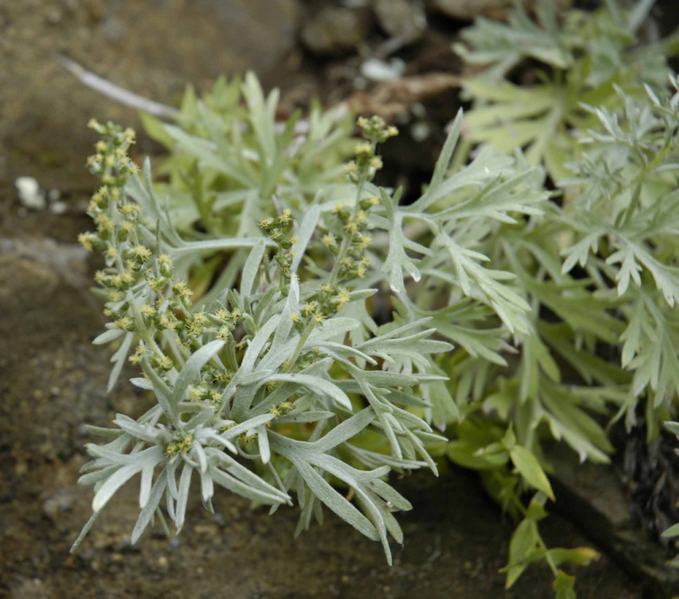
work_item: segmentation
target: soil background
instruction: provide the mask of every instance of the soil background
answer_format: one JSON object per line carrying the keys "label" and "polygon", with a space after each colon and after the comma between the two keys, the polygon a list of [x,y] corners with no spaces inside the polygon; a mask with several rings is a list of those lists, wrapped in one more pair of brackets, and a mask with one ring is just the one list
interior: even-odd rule
{"label": "soil background", "polygon": [[[18,599],[76,597],[231,597],[235,598],[382,597],[541,598],[551,596],[551,575],[540,567],[529,569],[511,591],[505,591],[503,573],[512,525],[487,498],[473,475],[448,467],[438,480],[421,473],[396,483],[413,504],[415,510],[401,517],[406,539],[404,548],[396,550],[394,567],[387,567],[380,549],[328,514],[325,524],[293,540],[297,514],[289,508],[271,516],[224,492],[215,501],[217,516],[209,516],[194,497],[182,536],[170,540],[148,532],[136,548],[127,542],[137,514],[135,489],[130,485],[109,507],[75,557],[67,550],[90,512],[91,490],[76,486],[77,471],[84,461],[82,424],[108,424],[116,412],[139,413],[148,400],[123,383],[110,396],[104,393],[109,364],[109,351],[90,344],[103,327],[100,307],[88,290],[96,263],[75,243],[78,232],[91,228],[82,208],[95,183],[83,166],[95,139],[85,125],[90,116],[138,127],[137,113],[86,88],[59,64],[57,56],[67,56],[121,86],[158,101],[175,104],[189,81],[202,89],[218,76],[254,70],[267,88],[279,84],[290,104],[306,103],[313,96],[336,97],[357,62],[332,47],[327,58],[308,53],[301,44],[309,14],[319,12],[314,3],[291,0],[54,0],[0,0],[0,596]],[[581,597],[621,599],[644,596],[644,589],[604,555],[590,567],[579,569],[577,586]],[[458,68],[446,34],[460,24],[440,14],[430,18],[431,31],[407,51],[418,68]],[[20,205],[13,185],[16,176],[34,176],[44,190],[58,190],[63,206],[58,210],[30,211]],[[544,525],[548,542],[564,546],[592,544],[583,534],[557,515]],[[358,12],[369,35],[384,36],[367,12]],[[158,151],[142,134],[136,150],[139,156]],[[446,100],[436,108],[451,117],[455,108]],[[407,162],[409,157],[396,147],[395,159]]]}

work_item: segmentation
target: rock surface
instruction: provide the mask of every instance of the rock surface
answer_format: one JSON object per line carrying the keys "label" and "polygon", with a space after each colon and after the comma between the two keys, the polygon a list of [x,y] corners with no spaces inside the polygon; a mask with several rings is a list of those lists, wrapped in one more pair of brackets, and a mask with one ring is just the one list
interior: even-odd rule
{"label": "rock surface", "polygon": [[[233,75],[253,68],[268,85],[279,83],[280,68],[295,47],[298,13],[297,0],[155,0],[147,2],[121,2],[114,0],[22,0],[18,2],[0,2],[0,141],[3,147],[0,162],[0,182],[7,185],[20,175],[34,175],[39,168],[41,187],[68,190],[91,187],[92,183],[82,166],[95,136],[84,127],[90,117],[118,120],[126,124],[137,125],[136,113],[88,90],[59,64],[57,54],[67,56],[97,74],[140,95],[174,105],[189,82],[201,88],[222,74]],[[84,157],[78,161],[71,160],[74,155]]]}
{"label": "rock surface", "polygon": [[[586,462],[581,464],[569,453],[558,447],[548,456],[557,474],[553,479],[558,500],[557,507],[560,513],[566,514],[584,530],[588,530],[588,536],[624,566],[626,571],[649,580],[657,596],[676,596],[679,591],[679,570],[667,565],[675,552],[662,547],[657,541],[657,531],[649,534],[640,527],[638,521],[633,516],[635,503],[614,467]],[[670,524],[663,524],[664,528],[668,528]]]}
{"label": "rock surface", "polygon": [[314,54],[321,56],[334,56],[357,50],[364,43],[371,24],[369,12],[363,9],[354,9],[342,7],[327,6],[308,18],[302,29],[301,38],[306,47]]}
{"label": "rock surface", "polygon": [[421,3],[413,0],[375,0],[374,8],[379,24],[386,33],[399,39],[404,44],[414,42],[423,36],[427,23],[426,15]]}

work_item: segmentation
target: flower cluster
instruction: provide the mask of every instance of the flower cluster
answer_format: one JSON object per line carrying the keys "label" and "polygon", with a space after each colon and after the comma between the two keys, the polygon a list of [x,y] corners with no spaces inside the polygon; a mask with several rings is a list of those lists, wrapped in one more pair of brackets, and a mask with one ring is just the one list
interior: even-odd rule
{"label": "flower cluster", "polygon": [[349,279],[356,277],[363,278],[366,274],[370,263],[366,251],[372,240],[368,226],[370,209],[380,204],[376,195],[359,200],[353,211],[348,210],[345,206],[340,204],[336,206],[334,211],[337,221],[336,227],[345,241],[338,261],[339,267],[338,276],[340,280]]}
{"label": "flower cluster", "polygon": [[[140,206],[132,202],[123,201],[123,188],[128,176],[136,171],[136,166],[127,156],[128,149],[134,142],[134,132],[129,129],[124,130],[113,123],[101,124],[93,120],[89,125],[104,138],[96,144],[96,153],[90,157],[87,162],[90,172],[101,177],[103,185],[92,197],[88,209],[88,214],[94,221],[97,227],[96,233],[82,233],[79,237],[80,243],[89,251],[96,249],[104,253],[109,261],[117,259],[128,260],[133,256],[121,256],[117,243],[126,241],[130,233],[134,230]],[[113,288],[128,285],[135,279],[130,272],[123,280],[119,278]]]}
{"label": "flower cluster", "polygon": [[294,223],[290,209],[286,207],[278,217],[267,217],[259,221],[258,225],[261,231],[277,244],[277,250],[275,256],[275,260],[279,267],[282,278],[281,284],[285,279],[289,279],[293,255],[292,247],[296,243],[297,238],[294,232]]}
{"label": "flower cluster", "polygon": [[348,163],[347,172],[352,181],[371,180],[383,165],[381,157],[375,153],[377,145],[398,134],[396,127],[386,125],[385,121],[379,116],[373,116],[369,118],[361,117],[357,121],[365,140],[356,144],[354,148],[354,160]]}
{"label": "flower cluster", "polygon": [[97,153],[87,160],[91,172],[101,177],[103,185],[93,196],[87,211],[97,225],[96,231],[80,234],[80,241],[87,250],[97,249],[104,254],[106,267],[95,274],[95,280],[107,301],[104,313],[111,321],[100,343],[122,337],[124,346],[137,345],[129,360],[134,364],[140,364],[146,358],[157,368],[166,373],[175,366],[174,356],[157,342],[157,336],[165,332],[174,334],[173,352],[185,355],[200,346],[209,321],[205,313],[191,313],[192,291],[184,280],[175,280],[173,262],[169,254],[161,251],[142,219],[141,206],[126,196],[125,187],[128,178],[138,170],[127,154],[134,139],[134,133],[111,123],[103,125],[92,120],[91,125],[103,138],[96,145]]}

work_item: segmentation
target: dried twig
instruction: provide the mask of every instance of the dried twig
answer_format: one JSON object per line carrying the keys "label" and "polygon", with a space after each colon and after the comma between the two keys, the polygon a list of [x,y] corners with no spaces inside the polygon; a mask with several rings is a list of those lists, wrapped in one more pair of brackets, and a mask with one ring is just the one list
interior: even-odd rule
{"label": "dried twig", "polygon": [[362,91],[354,93],[344,102],[351,112],[359,114],[376,114],[388,120],[392,120],[397,116],[407,111],[412,105],[452,89],[458,88],[461,84],[461,77],[441,72],[435,72],[427,74],[407,77],[378,84],[369,91]]}
{"label": "dried twig", "polygon": [[178,111],[172,107],[143,97],[121,87],[93,73],[71,59],[62,55],[57,55],[57,59],[63,66],[86,86],[118,102],[136,109],[158,117],[171,119],[177,116]]}

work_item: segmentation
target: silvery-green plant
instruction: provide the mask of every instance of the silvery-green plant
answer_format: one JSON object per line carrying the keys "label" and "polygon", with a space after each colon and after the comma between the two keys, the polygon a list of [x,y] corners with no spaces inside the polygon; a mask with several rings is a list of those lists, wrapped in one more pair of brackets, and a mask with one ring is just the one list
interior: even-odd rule
{"label": "silvery-green plant", "polygon": [[[277,216],[264,218],[258,223],[263,235],[192,242],[182,241],[155,194],[148,177],[130,179],[135,170],[126,155],[132,136],[113,125],[92,124],[103,137],[89,165],[105,184],[95,195],[90,211],[99,229],[82,237],[83,244],[103,250],[108,265],[96,278],[108,297],[106,311],[113,321],[95,343],[119,341],[114,378],[132,346],[131,361],[141,366],[143,376],[132,383],[153,392],[157,404],[137,420],[118,414],[114,429],[92,429],[111,439],[104,444],[87,446],[92,459],[85,467],[81,482],[95,485],[92,522],[117,490],[131,478],[140,475],[140,515],[131,537],[136,542],[155,515],[167,514],[178,530],[182,529],[192,482],[199,486],[203,502],[209,510],[216,485],[274,509],[295,499],[300,507],[300,529],[305,529],[324,505],[371,539],[380,540],[390,561],[388,534],[400,542],[403,535],[391,512],[410,508],[410,504],[383,479],[391,469],[408,470],[425,466],[437,470],[424,445],[439,438],[412,406],[424,406],[419,389],[444,378],[433,371],[432,355],[448,350],[448,343],[433,340],[426,319],[395,318],[391,324],[377,328],[364,307],[376,290],[363,283],[367,272],[370,212],[380,203],[369,183],[379,165],[375,147],[393,132],[374,121],[364,124],[367,140],[359,145],[352,172],[356,192],[343,204],[325,212],[319,204],[301,213],[284,207]],[[187,283],[176,278],[173,263],[179,257],[235,247],[249,251],[235,287],[213,289],[214,302],[195,310]],[[374,451],[356,444],[357,437],[371,433],[385,437]],[[330,476],[353,490],[355,505],[329,484]]]}
{"label": "silvery-green plant", "polygon": [[[247,73],[243,79],[220,79],[199,99],[189,86],[174,121],[167,123],[148,115],[142,116],[147,133],[170,150],[155,173],[154,191],[163,198],[163,206],[177,232],[188,239],[259,236],[258,222],[264,217],[276,216],[279,206],[291,206],[300,212],[321,198],[326,202],[339,201],[352,193],[344,172],[344,165],[350,158],[355,141],[352,137],[354,118],[341,108],[325,110],[314,104],[303,119],[298,111],[281,122],[279,118],[279,93],[275,89],[266,96],[253,73]],[[235,247],[198,258],[189,254],[175,264],[177,275],[189,281],[197,301],[209,303],[215,298],[208,290],[232,286],[248,255],[248,248]],[[210,285],[215,277],[219,277],[218,285]]]}
{"label": "silvery-green plant", "polygon": [[275,213],[271,198],[274,191],[280,202],[301,208],[312,203],[319,192],[328,200],[343,199],[348,192],[344,164],[350,157],[355,141],[352,137],[354,118],[340,107],[324,110],[314,104],[303,119],[299,110],[281,121],[278,90],[265,95],[256,77],[248,72],[243,79],[220,79],[199,98],[189,86],[173,122],[164,122],[149,115],[141,116],[147,133],[170,151],[156,170],[155,190],[164,196],[174,226],[182,233],[195,235],[197,227],[213,236],[241,236],[258,235],[258,220]]}
{"label": "silvery-green plant", "polygon": [[[483,151],[470,165],[449,173],[462,117],[458,115],[425,193],[412,205],[400,205],[401,192],[375,186],[372,179],[382,163],[375,149],[396,131],[377,118],[358,120],[365,139],[354,146],[354,159],[345,166],[341,202],[333,190],[318,189],[310,206],[276,187],[255,199],[265,209],[255,229],[244,235],[189,239],[177,232],[171,208],[152,181],[148,161],[140,174],[126,155],[133,135],[113,125],[92,124],[102,137],[89,165],[104,182],[89,206],[98,230],[80,236],[84,246],[104,253],[107,267],[95,275],[111,322],[95,342],[117,344],[109,387],[115,383],[127,358],[144,374],[131,382],[152,393],[157,403],[137,420],[118,414],[112,428],[90,428],[107,442],[87,445],[92,459],[84,468],[81,483],[94,485],[93,515],[75,544],[76,548],[104,506],[125,482],[140,475],[140,516],[131,538],[136,541],[155,516],[183,527],[190,490],[197,486],[207,509],[218,486],[275,508],[294,502],[300,507],[300,531],[327,507],[371,539],[380,540],[389,559],[388,533],[400,543],[403,536],[392,513],[411,505],[386,482],[388,472],[437,467],[426,446],[444,440],[430,426],[443,426],[460,415],[436,358],[451,350],[450,339],[471,353],[498,360],[508,332],[528,334],[527,304],[513,287],[511,274],[486,267],[487,258],[475,250],[496,223],[539,214],[549,195],[540,187],[541,171]],[[245,261],[228,260],[229,277],[217,276],[207,295],[194,302],[188,281],[193,268],[219,252],[244,252]],[[480,331],[476,325],[481,319],[495,324]],[[346,496],[332,484],[351,489]]]}
{"label": "silvery-green plant", "polygon": [[[592,107],[599,126],[579,134],[581,158],[569,164],[573,176],[561,182],[562,207],[552,203],[542,216],[525,222],[498,226],[480,249],[501,268],[513,272],[531,307],[531,332],[521,338],[521,352],[511,370],[484,361],[482,372],[475,357],[463,357],[447,371],[456,387],[475,392],[469,397],[512,423],[521,443],[536,450],[540,443],[540,424],[545,424],[553,437],[566,442],[583,458],[606,463],[612,448],[596,414],[624,416],[629,427],[635,423],[641,406],[651,439],[657,433],[658,425],[672,413],[679,393],[677,359],[679,344],[676,329],[679,272],[674,264],[677,248],[676,161],[679,149],[676,133],[679,96],[665,90],[654,92],[649,86],[645,101],[622,96],[623,109],[615,112]],[[453,451],[475,451],[462,444]]]}
{"label": "silvery-green plant", "polygon": [[[114,493],[131,478],[140,475],[140,515],[132,536],[134,542],[163,507],[179,531],[183,524],[192,481],[200,486],[203,502],[209,509],[216,485],[275,508],[296,498],[301,510],[300,528],[306,528],[313,517],[320,518],[323,504],[372,539],[380,539],[389,558],[388,532],[399,542],[403,536],[391,512],[409,508],[409,503],[383,480],[390,469],[407,470],[433,464],[424,443],[438,439],[421,415],[429,409],[419,389],[446,378],[436,373],[431,356],[449,348],[446,342],[432,340],[426,318],[408,319],[396,316],[390,324],[378,328],[365,308],[375,291],[366,280],[372,256],[368,253],[371,212],[389,198],[370,184],[380,162],[375,146],[394,132],[377,121],[363,123],[367,140],[358,146],[350,175],[355,193],[342,205],[295,210],[285,206],[276,216],[260,219],[258,236],[183,242],[152,188],[148,168],[141,178],[126,154],[133,135],[113,125],[92,124],[103,137],[89,166],[104,182],[89,207],[98,231],[81,236],[83,245],[103,251],[107,265],[96,278],[107,298],[106,313],[113,320],[96,343],[118,342],[111,382],[115,381],[131,348],[130,361],[140,365],[144,376],[132,382],[153,392],[157,404],[137,420],[119,414],[112,429],[92,429],[111,439],[104,444],[87,446],[92,459],[85,467],[81,482],[95,485],[94,514],[83,535]],[[236,287],[213,288],[213,303],[195,310],[187,283],[176,278],[174,261],[234,247],[249,251]],[[356,505],[328,484],[330,476],[353,489]],[[385,440],[369,450],[354,442],[361,435],[378,434]]]}

